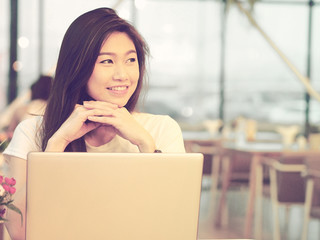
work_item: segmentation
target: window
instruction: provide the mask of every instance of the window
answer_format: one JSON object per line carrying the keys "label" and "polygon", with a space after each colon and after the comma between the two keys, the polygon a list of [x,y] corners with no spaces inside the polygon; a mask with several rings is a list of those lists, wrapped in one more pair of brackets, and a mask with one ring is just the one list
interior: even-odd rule
{"label": "window", "polygon": [[[54,70],[63,36],[71,21],[84,12],[101,6],[114,7],[120,15],[133,23],[145,38],[150,47],[151,53],[149,68],[149,87],[145,102],[141,104],[142,110],[157,114],[168,114],[179,121],[196,124],[206,119],[219,117],[221,62],[221,54],[225,54],[224,74],[225,96],[224,115],[227,122],[240,115],[267,122],[304,124],[305,90],[302,84],[235,4],[230,6],[226,20],[226,28],[221,28],[224,5],[223,1],[177,0],[173,1],[151,0],[100,1],[96,0],[89,1],[81,0],[75,1],[49,0],[43,1],[42,54],[40,50],[39,25],[39,0],[29,1],[19,1],[19,40],[18,59],[21,63],[18,82],[20,93],[27,89],[39,74],[39,59],[42,59],[42,70],[46,73]],[[308,27],[309,8],[307,0],[298,0],[295,5],[290,1],[265,0],[256,3],[252,14],[259,25],[303,75],[307,75]],[[0,0],[0,31],[5,34],[0,35],[0,51],[1,103],[0,108],[4,107],[9,51],[9,0]],[[317,43],[320,39],[320,31],[317,26],[320,22],[320,0],[313,8],[312,33],[311,83],[320,93],[320,49]],[[320,103],[312,98],[310,106],[310,119],[312,124],[319,124]],[[225,30],[225,52],[222,48],[221,32]]]}

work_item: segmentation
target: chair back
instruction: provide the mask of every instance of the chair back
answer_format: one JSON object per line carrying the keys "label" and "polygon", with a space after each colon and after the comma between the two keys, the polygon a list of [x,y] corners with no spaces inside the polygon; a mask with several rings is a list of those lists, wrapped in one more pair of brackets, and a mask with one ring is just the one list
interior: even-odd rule
{"label": "chair back", "polygon": [[281,203],[304,203],[305,199],[305,179],[301,175],[301,171],[286,171],[289,167],[296,166],[304,166],[305,156],[284,156],[279,159],[279,163],[283,164],[283,170],[277,170],[278,200]]}

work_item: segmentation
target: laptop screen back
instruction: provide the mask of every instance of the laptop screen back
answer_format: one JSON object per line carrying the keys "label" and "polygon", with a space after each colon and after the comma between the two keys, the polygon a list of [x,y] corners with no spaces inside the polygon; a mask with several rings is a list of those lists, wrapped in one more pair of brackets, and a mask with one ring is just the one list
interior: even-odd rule
{"label": "laptop screen back", "polygon": [[203,159],[202,154],[183,154],[99,153],[29,153],[28,158],[27,183],[27,199],[26,240],[33,240],[74,240],[100,239],[123,240],[197,240],[197,235]]}

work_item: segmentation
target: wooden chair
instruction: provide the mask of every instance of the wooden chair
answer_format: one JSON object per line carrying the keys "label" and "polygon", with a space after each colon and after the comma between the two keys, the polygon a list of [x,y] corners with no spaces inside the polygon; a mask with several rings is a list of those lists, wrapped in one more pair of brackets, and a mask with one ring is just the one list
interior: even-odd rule
{"label": "wooden chair", "polygon": [[[219,154],[221,141],[219,140],[206,140],[204,141],[185,141],[185,145],[186,149],[187,152],[200,153],[204,154],[204,161],[203,174],[206,175],[211,175],[211,184],[210,189],[211,187],[213,201],[212,203],[213,207],[215,205],[216,191],[219,183],[220,169],[220,163]],[[206,187],[208,186],[203,186]]]}
{"label": "wooden chair", "polygon": [[[263,163],[269,167],[270,181],[270,196],[272,208],[273,224],[273,240],[281,240],[280,234],[279,215],[279,207],[282,205],[286,207],[286,226],[288,226],[289,218],[288,219],[290,207],[297,204],[302,205],[305,203],[305,183],[304,179],[300,174],[305,171],[306,167],[304,163],[305,159],[305,156],[293,156],[283,156],[279,158],[270,159],[266,158],[264,159]],[[265,197],[269,193],[264,192]],[[259,226],[259,231],[261,231],[261,226]],[[259,234],[261,237],[261,232]]]}
{"label": "wooden chair", "polygon": [[304,207],[305,208],[302,235],[302,240],[307,240],[309,223],[311,217],[312,218],[320,220],[320,155],[319,157],[307,158],[305,161],[306,169],[304,173],[303,171],[303,176],[306,177],[306,199]]}
{"label": "wooden chair", "polygon": [[[230,153],[226,157],[223,148],[220,152],[221,169],[221,194],[217,208],[217,213],[215,219],[215,223],[216,227],[224,226],[228,224],[227,217],[228,213],[227,204],[227,194],[228,190],[232,189],[247,190],[249,187],[250,171],[252,159],[252,154],[244,152]],[[268,184],[269,180],[269,176],[268,172],[263,171],[262,175],[262,179],[264,184]]]}

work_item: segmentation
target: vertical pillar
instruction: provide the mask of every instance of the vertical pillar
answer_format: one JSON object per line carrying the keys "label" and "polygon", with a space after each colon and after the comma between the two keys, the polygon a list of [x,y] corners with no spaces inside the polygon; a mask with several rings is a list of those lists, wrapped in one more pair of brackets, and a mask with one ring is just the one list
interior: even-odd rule
{"label": "vertical pillar", "polygon": [[[311,68],[312,58],[311,54],[312,44],[312,20],[313,14],[312,14],[314,3],[314,1],[313,0],[309,0],[309,6],[308,23],[309,21],[308,28],[308,37],[307,56],[307,73],[306,73],[309,80],[311,80]],[[305,100],[306,104],[305,111],[305,136],[308,137],[310,132],[310,121],[309,117],[310,113],[310,96],[306,91],[305,96]]]}
{"label": "vertical pillar", "polygon": [[38,75],[40,76],[43,72],[43,41],[44,17],[44,0],[39,0],[39,7],[38,12],[39,10],[38,21],[38,59]]}
{"label": "vertical pillar", "polygon": [[223,122],[225,118],[224,114],[225,102],[224,103],[225,95],[225,68],[225,60],[226,36],[226,29],[227,9],[227,4],[226,0],[222,0],[223,4],[222,9],[223,7],[221,18],[221,30],[220,28],[221,34],[221,44],[220,63],[220,84],[219,89],[220,93],[219,104],[219,117]]}
{"label": "vertical pillar", "polygon": [[7,102],[9,103],[13,101],[16,98],[17,94],[17,72],[14,67],[14,65],[17,60],[17,48],[18,26],[18,0],[11,0],[10,3],[10,49],[9,70],[9,79],[7,97]]}
{"label": "vertical pillar", "polygon": [[131,19],[133,26],[135,26],[136,28],[137,24],[137,9],[135,4],[135,0],[132,0],[131,4],[132,3],[131,13],[132,15]]}

